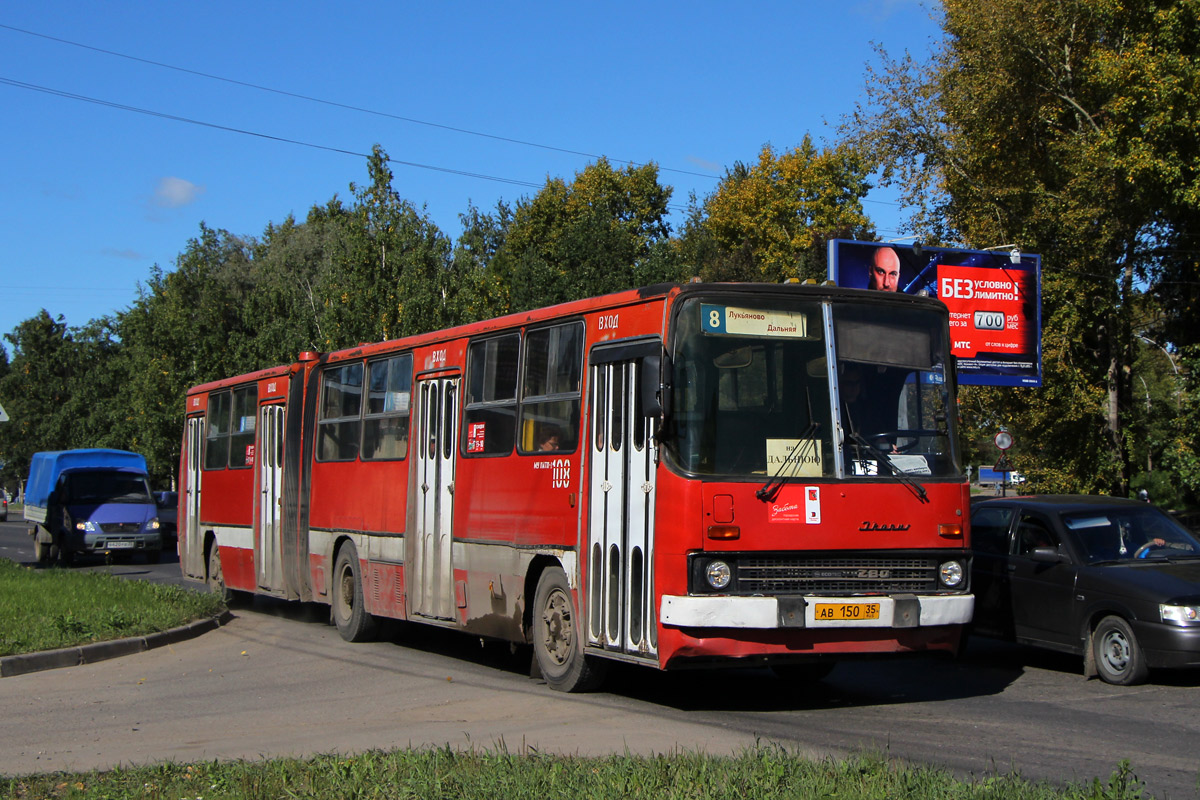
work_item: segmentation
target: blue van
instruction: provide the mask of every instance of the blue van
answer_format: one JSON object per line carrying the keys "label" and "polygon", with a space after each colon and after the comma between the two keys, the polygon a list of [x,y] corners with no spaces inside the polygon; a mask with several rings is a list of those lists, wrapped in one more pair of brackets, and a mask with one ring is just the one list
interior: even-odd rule
{"label": "blue van", "polygon": [[24,509],[25,519],[32,523],[29,533],[34,538],[36,559],[41,563],[57,560],[67,563],[79,552],[106,556],[123,553],[142,553],[151,564],[161,559],[162,539],[157,506],[150,492],[145,459],[138,453],[108,449],[81,449],[66,451],[40,452],[32,456]]}

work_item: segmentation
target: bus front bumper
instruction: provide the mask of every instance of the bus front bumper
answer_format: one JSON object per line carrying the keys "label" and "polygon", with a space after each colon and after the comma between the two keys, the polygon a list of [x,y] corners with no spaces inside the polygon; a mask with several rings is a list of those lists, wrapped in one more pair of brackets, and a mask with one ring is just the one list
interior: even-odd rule
{"label": "bus front bumper", "polygon": [[767,597],[663,595],[660,611],[660,619],[663,625],[681,628],[775,629],[790,628],[908,628],[967,624],[972,618],[974,596],[969,594],[951,595],[907,595],[838,597],[792,596]]}

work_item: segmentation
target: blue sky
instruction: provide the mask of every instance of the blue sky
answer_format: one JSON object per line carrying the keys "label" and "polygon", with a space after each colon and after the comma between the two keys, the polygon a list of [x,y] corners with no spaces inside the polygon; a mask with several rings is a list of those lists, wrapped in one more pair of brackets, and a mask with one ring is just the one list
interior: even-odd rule
{"label": "blue sky", "polygon": [[[826,139],[861,95],[865,65],[875,60],[872,43],[924,56],[940,34],[927,6],[918,0],[850,0],[842,2],[379,3],[256,2],[154,3],[43,1],[6,4],[0,22],[0,335],[44,308],[73,327],[128,307],[155,264],[168,271],[202,224],[253,237],[291,213],[303,220],[310,206],[348,195],[350,182],[366,182],[365,154],[378,142],[394,161],[395,189],[453,237],[470,202],[483,210],[533,194],[549,175],[569,179],[597,157],[660,165],[662,182],[675,188],[672,205],[682,211],[692,191],[703,198],[735,161],[754,162],[763,144],[790,150],[807,134]],[[884,237],[899,235],[900,210],[888,194],[874,193],[866,208]]]}

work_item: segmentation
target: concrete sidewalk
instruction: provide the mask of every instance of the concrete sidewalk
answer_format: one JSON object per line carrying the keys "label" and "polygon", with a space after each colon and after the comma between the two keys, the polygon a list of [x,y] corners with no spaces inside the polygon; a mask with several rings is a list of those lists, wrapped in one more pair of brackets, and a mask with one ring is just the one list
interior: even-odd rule
{"label": "concrete sidewalk", "polygon": [[141,652],[191,639],[227,623],[233,616],[228,610],[216,617],[200,620],[169,630],[147,635],[103,642],[98,642],[55,650],[7,656],[0,658],[0,678],[20,675],[45,670],[83,665]]}

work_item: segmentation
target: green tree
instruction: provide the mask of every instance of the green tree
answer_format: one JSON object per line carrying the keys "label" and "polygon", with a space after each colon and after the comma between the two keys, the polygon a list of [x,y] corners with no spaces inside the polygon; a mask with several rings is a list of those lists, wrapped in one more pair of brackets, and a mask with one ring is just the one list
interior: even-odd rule
{"label": "green tree", "polygon": [[110,320],[100,320],[78,329],[70,328],[61,316],[53,318],[43,309],[39,314],[20,323],[5,339],[13,346],[13,357],[9,368],[0,380],[0,397],[11,421],[0,425],[0,447],[5,463],[1,478],[4,484],[14,486],[27,477],[31,454],[35,452],[95,446],[128,447],[128,443],[106,425],[106,418],[121,376],[114,364],[118,346],[114,339]]}
{"label": "green tree", "polygon": [[[1121,4],[1100,0],[945,0],[944,43],[928,63],[882,57],[882,68],[868,75],[868,99],[848,122],[849,141],[867,153],[885,181],[899,186],[912,212],[911,229],[936,241],[963,241],[979,246],[1011,242],[1044,256],[1044,389],[992,393],[995,415],[1025,429],[1037,449],[1029,473],[1042,474],[1046,487],[1127,493],[1135,466],[1128,431],[1134,407],[1133,377],[1138,310],[1143,292],[1164,293],[1182,275],[1197,276],[1196,251],[1179,246],[1196,238],[1200,92],[1198,4],[1184,0],[1144,0]],[[1194,311],[1185,306],[1170,311],[1179,327],[1195,330]]]}
{"label": "green tree", "polygon": [[436,328],[442,316],[442,290],[450,259],[451,243],[428,218],[395,192],[387,155],[377,144],[368,160],[369,185],[350,185],[356,199],[342,228],[343,241],[332,259],[333,267],[326,275],[321,290],[323,297],[321,327],[325,350],[366,342],[381,341]]}
{"label": "green tree", "polygon": [[304,223],[297,223],[290,214],[281,224],[269,224],[253,248],[252,269],[253,291],[248,294],[242,322],[255,333],[251,344],[254,364],[261,367],[293,361],[301,351],[328,350],[330,341],[325,332],[325,289],[345,259],[346,234],[352,217],[335,196],[327,204],[311,208]]}
{"label": "green tree", "polygon": [[153,478],[162,485],[177,471],[182,436],[185,392],[191,386],[254,369],[254,326],[246,323],[242,314],[253,291],[251,259],[255,242],[201,225],[200,235],[190,241],[170,273],[156,266],[137,300],[117,317],[116,328],[122,344],[119,367],[125,377],[117,393],[110,425],[136,451],[146,456]]}
{"label": "green tree", "polygon": [[493,278],[491,286],[501,293],[493,307],[501,312],[518,311],[678,278],[679,269],[672,254],[663,248],[669,243],[670,231],[667,216],[671,189],[658,183],[658,168],[653,164],[616,169],[604,158],[580,171],[571,183],[551,178],[533,198],[518,201],[503,240],[488,265]]}
{"label": "green tree", "polygon": [[797,148],[778,154],[770,145],[763,147],[754,166],[739,163],[729,170],[719,186],[704,202],[702,213],[692,211],[683,238],[695,265],[704,279],[779,282],[788,279],[823,279],[827,271],[827,243],[834,238],[875,239],[874,232],[860,202],[869,189],[865,162],[854,148],[843,144],[819,151],[808,134]]}

